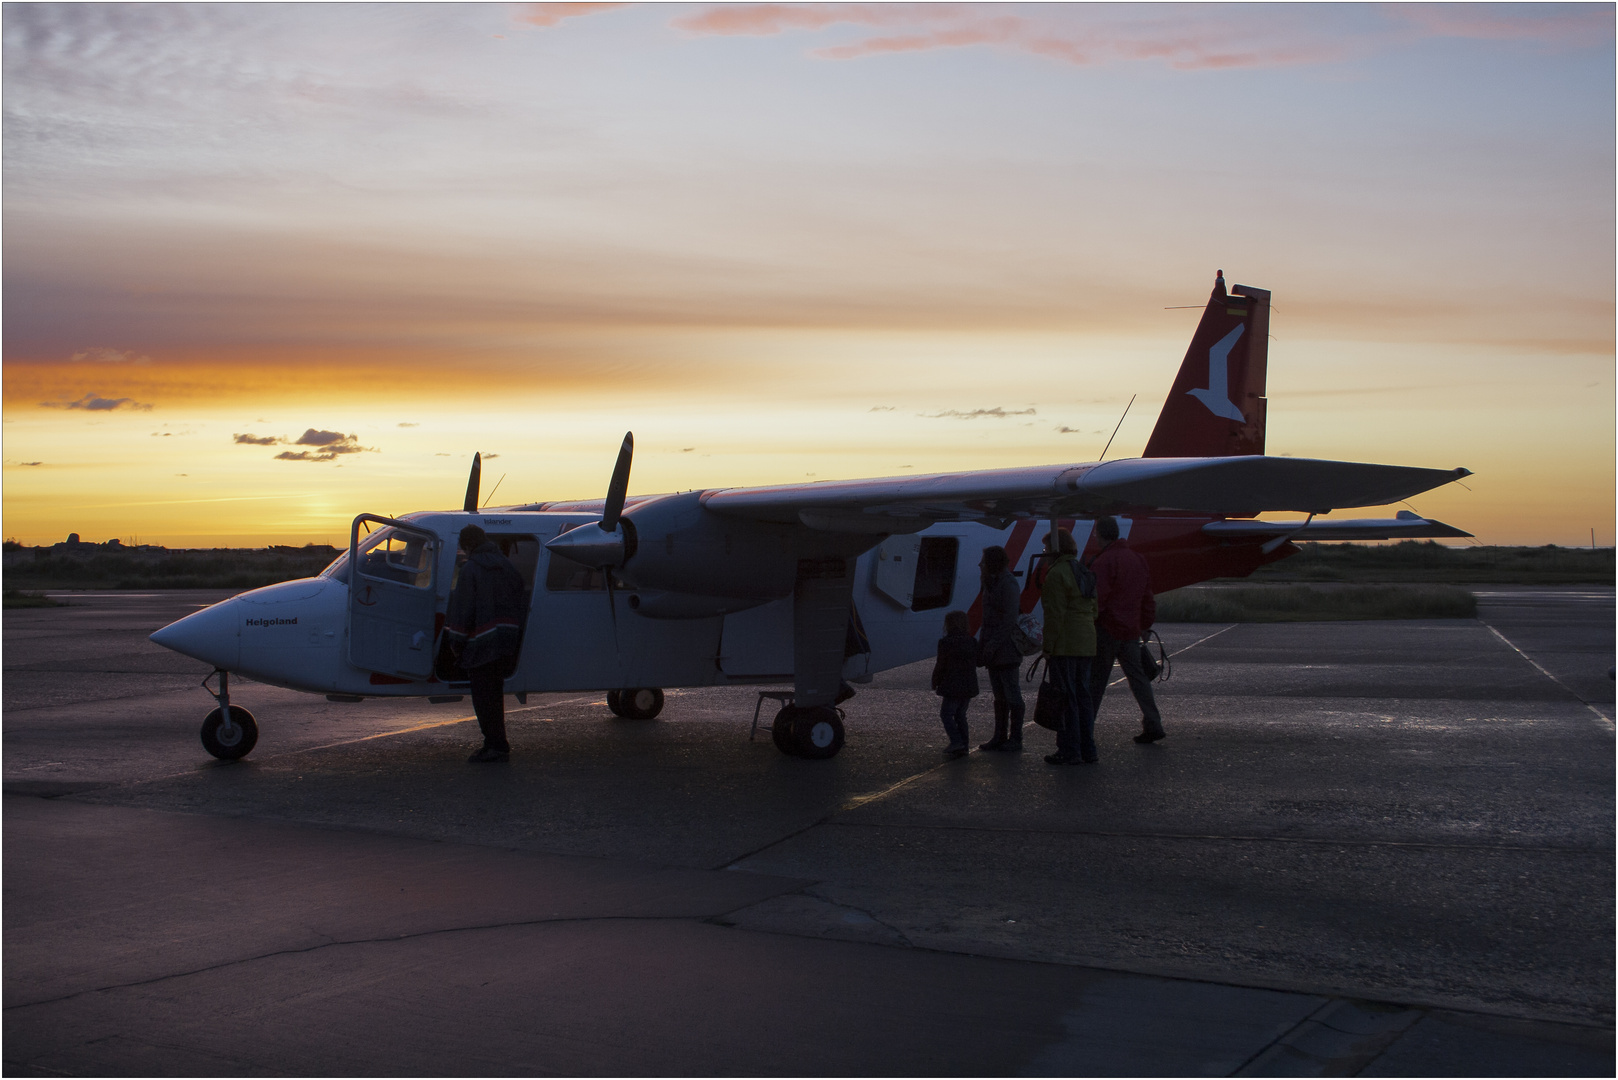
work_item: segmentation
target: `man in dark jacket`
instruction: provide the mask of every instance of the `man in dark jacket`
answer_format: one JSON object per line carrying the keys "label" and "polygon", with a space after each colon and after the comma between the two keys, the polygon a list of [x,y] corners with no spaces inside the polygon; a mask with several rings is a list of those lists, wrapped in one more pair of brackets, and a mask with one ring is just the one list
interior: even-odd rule
{"label": "man in dark jacket", "polygon": [[474,762],[507,761],[510,750],[504,723],[504,681],[516,664],[525,613],[526,590],[521,575],[479,526],[467,525],[459,535],[459,548],[468,555],[448,602],[444,635],[470,680],[473,704],[485,744],[467,760]]}
{"label": "man in dark jacket", "polygon": [[1099,608],[1097,619],[1096,653],[1090,674],[1090,692],[1097,714],[1116,659],[1125,674],[1143,716],[1143,730],[1133,741],[1144,744],[1163,739],[1165,734],[1152,689],[1141,663],[1141,640],[1154,621],[1156,610],[1147,561],[1121,538],[1116,520],[1109,516],[1096,519],[1095,530],[1104,547],[1090,565],[1095,575]]}

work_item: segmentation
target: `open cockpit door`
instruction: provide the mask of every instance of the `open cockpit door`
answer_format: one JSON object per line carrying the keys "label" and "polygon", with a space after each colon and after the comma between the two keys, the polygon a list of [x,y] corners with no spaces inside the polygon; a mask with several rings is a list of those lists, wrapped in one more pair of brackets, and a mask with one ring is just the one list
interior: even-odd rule
{"label": "open cockpit door", "polygon": [[[349,660],[357,668],[400,677],[429,678],[433,673],[437,604],[435,584],[441,542],[435,533],[419,526],[377,515],[361,514],[352,522],[349,552]],[[384,527],[361,537],[361,527],[374,522]]]}

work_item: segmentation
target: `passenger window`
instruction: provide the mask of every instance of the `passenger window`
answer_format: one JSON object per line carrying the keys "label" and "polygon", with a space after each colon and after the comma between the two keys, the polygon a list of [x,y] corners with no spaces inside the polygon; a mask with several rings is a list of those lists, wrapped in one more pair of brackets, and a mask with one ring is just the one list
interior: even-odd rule
{"label": "passenger window", "polygon": [[922,537],[919,550],[911,610],[917,612],[949,606],[952,598],[959,550],[959,539],[954,537]]}
{"label": "passenger window", "polygon": [[[547,572],[546,587],[550,591],[597,591],[606,589],[605,574],[601,570],[592,568],[552,551]],[[623,588],[622,579],[614,574],[613,585],[618,588]]]}
{"label": "passenger window", "polygon": [[[539,540],[530,534],[487,533],[488,539],[496,543],[502,553],[519,573],[523,580],[525,591],[531,595],[534,587],[541,548]],[[451,584],[451,592],[458,582],[461,571],[467,559],[467,553],[457,549]]]}
{"label": "passenger window", "polygon": [[526,591],[532,593],[535,581],[540,549],[540,544],[534,536],[526,534],[506,534],[490,533],[488,537],[499,546],[502,552],[522,577]]}
{"label": "passenger window", "polygon": [[[600,570],[589,567],[556,552],[551,552],[547,570],[546,587],[548,591],[589,591],[606,590],[605,574]],[[622,580],[615,574],[613,580],[614,587],[622,587]],[[565,526],[560,532],[565,532],[576,526]]]}

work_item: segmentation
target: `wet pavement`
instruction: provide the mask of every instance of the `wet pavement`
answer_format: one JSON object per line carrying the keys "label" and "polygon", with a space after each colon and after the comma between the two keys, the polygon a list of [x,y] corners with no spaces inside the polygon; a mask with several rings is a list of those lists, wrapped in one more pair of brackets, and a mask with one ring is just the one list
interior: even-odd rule
{"label": "wet pavement", "polygon": [[[1041,761],[1053,737],[1030,727],[1029,751],[945,761],[927,663],[884,674],[849,703],[849,743],[832,762],[791,760],[747,733],[756,697],[749,689],[671,691],[659,721],[612,720],[598,694],[508,699],[514,758],[504,766],[466,766],[477,733],[467,705],[375,700],[350,705],[233,680],[233,700],[257,714],[261,740],[244,762],[217,764],[199,746],[205,667],[148,644],[145,634],[223,593],[90,594],[63,608],[5,613],[5,1072],[52,1073],[1252,1074],[1610,1075],[1613,1070],[1613,589],[1480,588],[1479,620],[1160,627],[1176,661],[1159,694],[1170,738],[1151,747],[1131,743],[1139,719],[1125,687],[1110,691],[1099,718],[1100,764],[1059,770]],[[976,737],[987,737],[987,697],[971,708]]]}

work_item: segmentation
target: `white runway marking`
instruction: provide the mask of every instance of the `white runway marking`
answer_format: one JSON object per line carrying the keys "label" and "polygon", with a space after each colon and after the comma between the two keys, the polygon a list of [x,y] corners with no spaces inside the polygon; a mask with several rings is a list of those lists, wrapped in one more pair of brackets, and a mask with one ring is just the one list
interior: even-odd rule
{"label": "white runway marking", "polygon": [[1609,732],[1614,731],[1614,720],[1574,691],[1549,671],[1526,654],[1497,629],[1480,618],[1480,623],[1547,678],[1583,704],[1597,716],[1602,726]]}

